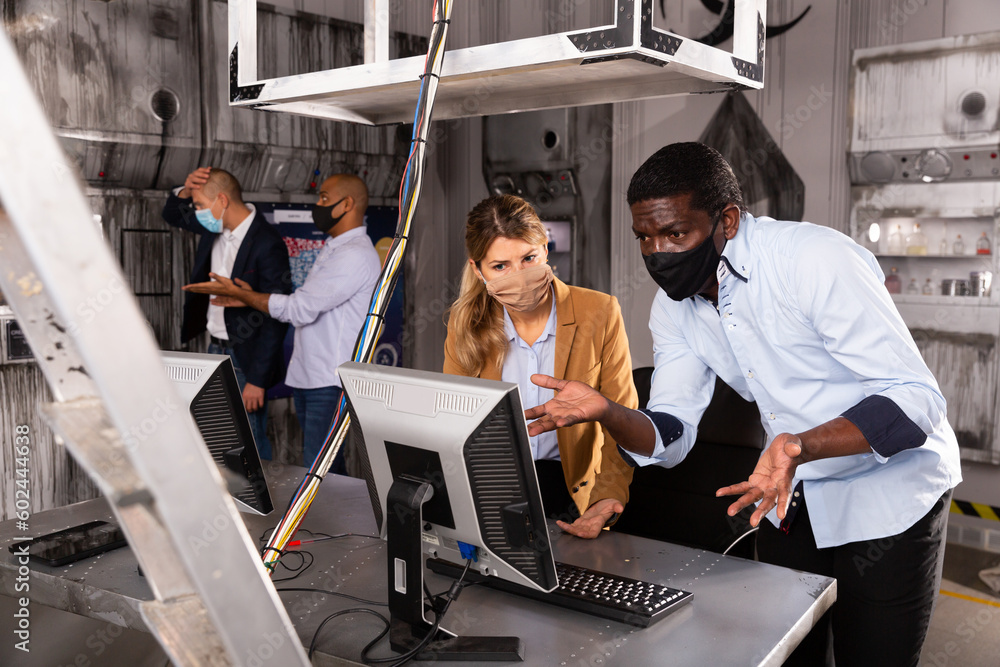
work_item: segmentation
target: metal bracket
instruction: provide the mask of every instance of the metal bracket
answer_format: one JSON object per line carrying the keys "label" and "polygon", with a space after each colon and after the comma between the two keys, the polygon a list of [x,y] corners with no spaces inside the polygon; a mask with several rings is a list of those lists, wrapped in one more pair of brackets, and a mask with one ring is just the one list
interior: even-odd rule
{"label": "metal bracket", "polygon": [[[441,119],[632,100],[687,93],[727,91],[734,87],[762,89],[766,0],[735,0],[732,52],[724,50],[653,27],[653,0],[616,0],[612,25],[450,50],[442,70],[434,118]],[[378,8],[387,0],[365,0],[365,62],[360,65],[260,80],[257,69],[256,0],[229,0],[232,105],[256,108],[266,104],[268,110],[368,124],[411,122],[423,57],[388,60],[379,46],[389,28]]]}

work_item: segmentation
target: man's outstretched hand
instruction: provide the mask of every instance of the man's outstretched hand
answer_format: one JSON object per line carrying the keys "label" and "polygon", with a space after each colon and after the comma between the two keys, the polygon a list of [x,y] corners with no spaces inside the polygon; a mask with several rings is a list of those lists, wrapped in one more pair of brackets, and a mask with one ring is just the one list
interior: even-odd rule
{"label": "man's outstretched hand", "polygon": [[728,509],[728,515],[733,516],[746,507],[760,500],[760,503],[750,518],[750,524],[755,527],[766,514],[776,507],[778,519],[784,519],[792,487],[792,483],[796,468],[801,463],[802,443],[798,436],[785,433],[777,436],[760,458],[748,481],[719,489],[716,493],[717,497],[742,494]]}
{"label": "man's outstretched hand", "polygon": [[595,503],[580,517],[571,524],[557,520],[557,525],[564,531],[580,538],[591,539],[598,537],[609,519],[616,513],[621,513],[624,508],[621,502],[612,498],[605,498]]}
{"label": "man's outstretched hand", "polygon": [[240,278],[231,279],[214,273],[209,273],[211,280],[207,282],[184,285],[182,289],[189,292],[213,295],[217,297],[211,301],[216,305],[227,307],[246,305],[245,301],[241,300],[240,296],[246,296],[245,292],[252,292],[251,286]]}
{"label": "man's outstretched hand", "polygon": [[532,436],[579,423],[600,420],[608,409],[608,400],[597,391],[588,385],[578,381],[560,380],[544,374],[533,374],[530,379],[533,383],[541,387],[553,389],[557,392],[554,398],[544,404],[525,410],[526,420],[535,420],[528,425],[528,434]]}

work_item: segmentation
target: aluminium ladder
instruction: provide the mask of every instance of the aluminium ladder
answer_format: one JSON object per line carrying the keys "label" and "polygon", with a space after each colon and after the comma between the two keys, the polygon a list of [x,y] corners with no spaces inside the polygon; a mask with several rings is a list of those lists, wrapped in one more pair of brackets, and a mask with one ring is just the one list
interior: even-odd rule
{"label": "aluminium ladder", "polygon": [[13,308],[55,399],[41,408],[46,420],[104,493],[142,567],[156,599],[141,604],[143,618],[175,665],[308,665],[305,651],[267,576],[261,560],[189,414],[182,405],[164,371],[157,345],[122,273],[98,231],[73,169],[66,161],[6,34],[0,29],[0,157],[0,288]]}

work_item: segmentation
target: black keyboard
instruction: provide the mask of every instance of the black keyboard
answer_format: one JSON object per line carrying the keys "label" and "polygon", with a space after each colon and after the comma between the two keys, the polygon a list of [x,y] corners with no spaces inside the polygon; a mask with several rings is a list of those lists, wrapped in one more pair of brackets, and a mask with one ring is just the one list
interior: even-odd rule
{"label": "black keyboard", "polygon": [[[574,610],[640,627],[646,627],[660,620],[678,608],[691,601],[693,593],[568,564],[556,562],[559,586],[550,593],[512,583],[494,576],[485,576],[470,568],[465,581],[482,585]],[[465,567],[441,559],[429,558],[426,564],[432,572],[457,579]]]}

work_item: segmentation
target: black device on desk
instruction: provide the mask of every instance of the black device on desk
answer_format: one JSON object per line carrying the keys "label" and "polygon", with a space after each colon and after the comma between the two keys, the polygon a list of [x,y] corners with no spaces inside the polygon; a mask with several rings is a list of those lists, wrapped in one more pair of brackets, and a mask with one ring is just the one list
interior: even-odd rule
{"label": "black device on desk", "polygon": [[[424,615],[422,554],[459,564],[474,556],[476,573],[487,580],[509,582],[516,590],[531,589],[537,598],[551,594],[559,585],[517,384],[350,362],[339,367],[362,467],[381,534],[388,542],[388,582],[392,649],[400,651],[410,650],[432,627]],[[517,637],[459,638],[439,630],[440,640],[430,646],[436,660],[523,660],[523,646]],[[592,607],[576,604],[575,609],[594,612]]]}
{"label": "black device on desk", "polygon": [[86,558],[127,545],[126,538],[118,525],[104,521],[91,522],[27,540],[13,543],[9,548],[12,554],[21,554],[26,546],[29,557],[33,560],[51,566],[60,566]]}

